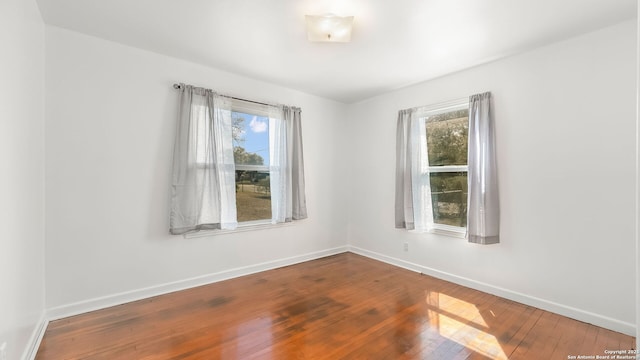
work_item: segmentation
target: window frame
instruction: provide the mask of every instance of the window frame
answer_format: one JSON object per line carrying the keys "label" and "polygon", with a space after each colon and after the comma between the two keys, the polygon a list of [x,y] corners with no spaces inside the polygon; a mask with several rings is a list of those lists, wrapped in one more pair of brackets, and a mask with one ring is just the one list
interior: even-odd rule
{"label": "window frame", "polygon": [[[469,109],[469,98],[461,98],[449,101],[427,106],[421,108],[416,115],[420,120],[425,121],[425,128],[426,128],[428,117],[455,111]],[[433,229],[429,231],[431,233],[454,237],[465,238],[467,234],[467,226],[462,227],[436,223],[434,219]],[[468,174],[468,158],[466,165],[458,165],[430,166],[428,168],[428,176],[432,173],[459,173],[463,172]],[[467,152],[468,150],[468,141],[467,143]],[[423,136],[427,136],[426,132]],[[429,189],[431,197],[431,189]],[[429,145],[427,142],[427,148]]]}

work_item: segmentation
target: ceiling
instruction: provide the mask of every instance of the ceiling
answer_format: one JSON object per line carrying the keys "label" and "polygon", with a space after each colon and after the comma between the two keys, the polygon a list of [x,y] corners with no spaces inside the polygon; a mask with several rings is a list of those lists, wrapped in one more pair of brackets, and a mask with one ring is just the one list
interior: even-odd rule
{"label": "ceiling", "polygon": [[[637,17],[636,0],[344,0],[37,0],[45,22],[49,24],[277,84],[345,103],[353,103],[395,89],[427,80],[493,60]],[[309,43],[306,38],[304,14],[315,15],[326,13],[355,17],[351,43]]]}

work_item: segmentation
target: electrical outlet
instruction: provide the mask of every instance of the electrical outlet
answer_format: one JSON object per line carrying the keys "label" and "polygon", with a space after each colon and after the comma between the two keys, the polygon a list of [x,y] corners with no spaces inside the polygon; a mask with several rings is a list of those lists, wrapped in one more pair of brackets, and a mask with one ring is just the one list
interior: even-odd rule
{"label": "electrical outlet", "polygon": [[6,352],[7,344],[8,343],[4,342],[0,345],[0,360],[7,360],[7,354]]}
{"label": "electrical outlet", "polygon": [[407,252],[409,249],[409,245],[406,241],[404,244],[404,248],[403,246],[405,252]]}

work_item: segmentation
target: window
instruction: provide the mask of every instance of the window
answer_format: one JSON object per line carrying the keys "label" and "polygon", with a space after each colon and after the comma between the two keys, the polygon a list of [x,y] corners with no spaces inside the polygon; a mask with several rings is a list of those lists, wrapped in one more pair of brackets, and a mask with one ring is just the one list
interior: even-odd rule
{"label": "window", "polygon": [[499,212],[494,128],[491,109],[491,92],[486,92],[463,99],[427,107],[411,108],[398,111],[396,142],[395,228],[416,232],[434,232],[455,236],[466,236],[469,242],[481,244],[499,244]]}
{"label": "window", "polygon": [[467,226],[467,201],[468,189],[467,182],[468,118],[468,100],[454,102],[455,103],[424,111],[418,116],[426,122],[427,151],[429,163],[429,176],[434,223],[436,229],[460,232]]}
{"label": "window", "polygon": [[262,104],[218,94],[208,89],[181,84],[173,86],[180,90],[178,118],[174,148],[171,196],[170,233],[176,235],[196,233],[202,230],[214,230],[235,231],[240,224],[246,230],[262,228],[268,224],[281,224],[307,218],[302,148],[301,108],[291,106]]}
{"label": "window", "polygon": [[256,104],[234,100],[232,110],[232,122],[233,150],[235,166],[235,180],[237,219],[239,223],[271,220],[272,216],[271,207],[271,195],[269,169],[270,164],[269,149],[269,125],[268,110]]}

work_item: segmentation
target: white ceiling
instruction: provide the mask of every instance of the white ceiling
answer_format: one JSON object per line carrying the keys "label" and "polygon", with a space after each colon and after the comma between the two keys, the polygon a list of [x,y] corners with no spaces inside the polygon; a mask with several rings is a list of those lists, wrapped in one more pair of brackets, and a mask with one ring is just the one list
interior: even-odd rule
{"label": "white ceiling", "polygon": [[[356,102],[391,90],[437,77],[495,59],[637,17],[635,0],[282,0],[37,0],[45,22],[49,24],[266,81],[346,103]],[[311,43],[306,40],[304,15],[330,13],[355,16],[352,43]]]}

